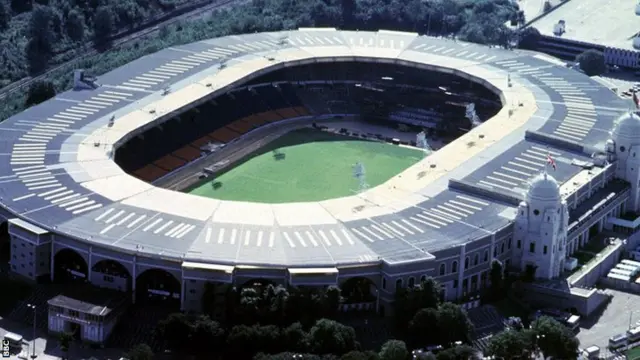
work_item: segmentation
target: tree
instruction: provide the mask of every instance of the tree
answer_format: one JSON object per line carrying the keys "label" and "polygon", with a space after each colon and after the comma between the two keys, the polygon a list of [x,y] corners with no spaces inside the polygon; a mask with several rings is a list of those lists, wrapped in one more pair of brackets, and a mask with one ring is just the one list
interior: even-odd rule
{"label": "tree", "polygon": [[128,360],[153,360],[154,354],[151,348],[146,344],[140,344],[133,347],[125,356]]}
{"label": "tree", "polygon": [[355,331],[352,327],[349,327],[332,320],[322,319],[317,321],[315,325],[310,329],[309,334],[310,344],[314,353],[321,354],[334,354],[339,356],[356,349],[357,345]]}
{"label": "tree", "polygon": [[76,9],[72,9],[68,14],[64,25],[66,33],[72,41],[81,41],[84,37],[85,24],[83,15]]}
{"label": "tree", "polygon": [[409,324],[408,338],[408,342],[411,348],[420,348],[429,345],[433,345],[437,343],[439,338],[438,330],[436,325],[438,321],[438,310],[433,308],[426,308],[418,311]]}
{"label": "tree", "polygon": [[440,336],[440,344],[446,345],[459,341],[466,343],[470,343],[473,326],[466,313],[460,306],[452,303],[442,303],[438,309],[438,332]]}
{"label": "tree", "polygon": [[29,24],[29,40],[25,49],[25,52],[29,66],[29,70],[31,74],[36,74],[42,72],[46,67],[49,59],[53,51],[52,44],[53,40],[51,28],[51,24],[52,14],[50,8],[39,6],[32,12]]}
{"label": "tree", "polygon": [[380,360],[380,358],[378,354],[372,351],[367,351],[363,352],[359,351],[350,351],[342,356],[339,360]]}
{"label": "tree", "polygon": [[442,351],[437,354],[436,359],[438,360],[474,360],[481,359],[481,357],[475,349],[468,345],[458,345]]}
{"label": "tree", "polygon": [[11,18],[11,15],[9,10],[5,3],[5,2],[0,0],[0,31],[4,31],[5,30],[9,27],[9,23]]}
{"label": "tree", "polygon": [[192,326],[187,316],[181,313],[175,313],[169,315],[167,318],[159,323],[156,329],[156,336],[167,344],[167,347],[171,350],[178,352],[182,352],[189,348],[190,344],[190,339],[192,332]]}
{"label": "tree", "polygon": [[477,351],[471,347],[467,345],[459,345],[446,349],[438,353],[436,357],[437,360],[477,360],[481,359]]}
{"label": "tree", "polygon": [[409,355],[406,345],[403,341],[397,340],[389,340],[384,343],[379,354],[380,360],[406,360]]}
{"label": "tree", "polygon": [[30,0],[11,0],[10,4],[11,10],[15,13],[21,13],[31,11],[33,7],[32,1]]}
{"label": "tree", "polygon": [[513,357],[519,357],[526,358],[532,349],[532,333],[528,330],[519,331],[508,329],[495,335],[490,339],[487,350],[487,354],[495,357],[499,359],[509,359]]}
{"label": "tree", "polygon": [[67,332],[63,332],[58,335],[58,339],[60,347],[60,349],[63,353],[63,359],[67,359],[68,357],[68,353],[72,342],[74,338],[74,334]]}
{"label": "tree", "polygon": [[538,347],[545,357],[551,357],[557,359],[575,359],[578,353],[579,342],[571,330],[562,324],[550,317],[542,316],[535,321],[531,326],[534,338],[534,345]]}
{"label": "tree", "polygon": [[590,49],[582,53],[577,56],[576,60],[579,64],[580,68],[586,75],[591,76],[597,76],[605,73],[607,69],[605,58],[603,53],[594,49]]}
{"label": "tree", "polygon": [[520,31],[519,46],[521,48],[531,50],[536,50],[538,41],[541,35],[539,31],[534,27],[530,26]]}
{"label": "tree", "polygon": [[96,12],[94,19],[94,40],[97,46],[102,47],[108,47],[110,44],[110,38],[113,31],[114,24],[114,20],[113,15],[110,9],[105,6],[101,6]]}
{"label": "tree", "polygon": [[36,81],[30,86],[25,104],[25,107],[29,107],[43,102],[55,96],[56,92],[53,83],[46,81]]}
{"label": "tree", "polygon": [[356,0],[341,0],[342,27],[344,29],[350,29],[350,25],[353,25],[354,15],[357,5]]}
{"label": "tree", "polygon": [[410,288],[396,290],[394,305],[394,317],[396,328],[401,334],[407,331],[409,322],[420,309],[429,308],[436,308],[440,302],[441,286],[435,279],[428,277],[418,285]]}
{"label": "tree", "polygon": [[308,334],[304,330],[301,323],[297,322],[290,325],[286,328],[282,330],[283,343],[287,344],[287,349],[294,352],[301,353],[305,353],[309,352],[309,343]]}
{"label": "tree", "polygon": [[225,332],[218,322],[211,320],[207,315],[201,315],[196,320],[193,326],[193,330],[191,340],[191,348],[190,352],[202,355],[217,355],[224,350],[225,342]]}
{"label": "tree", "polygon": [[423,353],[417,354],[414,358],[414,360],[437,360],[437,358],[433,353],[429,352],[427,353]]}

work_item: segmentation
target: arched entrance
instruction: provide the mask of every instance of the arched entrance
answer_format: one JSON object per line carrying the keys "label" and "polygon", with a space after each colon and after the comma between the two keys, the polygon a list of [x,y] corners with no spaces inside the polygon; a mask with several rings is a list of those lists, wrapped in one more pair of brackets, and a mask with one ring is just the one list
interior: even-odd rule
{"label": "arched entrance", "polygon": [[82,256],[75,250],[68,248],[64,248],[56,253],[54,257],[54,282],[61,283],[87,282],[88,267],[86,262]]}
{"label": "arched entrance", "polygon": [[11,242],[8,227],[8,221],[3,221],[0,225],[0,272],[4,272],[7,267],[11,257]]}
{"label": "arched entrance", "polygon": [[142,303],[163,304],[171,307],[180,308],[181,285],[179,280],[173,275],[166,270],[158,269],[148,269],[141,273],[136,279],[136,303],[140,304]]}
{"label": "arched entrance", "polygon": [[370,279],[363,277],[352,277],[341,284],[341,294],[346,304],[365,303],[375,301],[377,297],[377,287]]}
{"label": "arched entrance", "polygon": [[131,276],[127,268],[121,263],[115,260],[109,259],[103,259],[94,264],[92,268],[92,283],[97,286],[104,287],[121,291],[128,292],[131,290]]}

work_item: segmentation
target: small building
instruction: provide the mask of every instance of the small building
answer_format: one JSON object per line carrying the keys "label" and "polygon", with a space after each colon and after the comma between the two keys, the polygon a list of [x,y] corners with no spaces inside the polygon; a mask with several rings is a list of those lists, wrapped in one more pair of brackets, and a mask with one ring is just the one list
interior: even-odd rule
{"label": "small building", "polygon": [[128,299],[124,294],[108,290],[81,287],[72,293],[64,293],[56,296],[48,301],[48,329],[50,333],[59,333],[66,332],[71,333],[78,339],[85,342],[96,344],[104,344],[127,307]]}

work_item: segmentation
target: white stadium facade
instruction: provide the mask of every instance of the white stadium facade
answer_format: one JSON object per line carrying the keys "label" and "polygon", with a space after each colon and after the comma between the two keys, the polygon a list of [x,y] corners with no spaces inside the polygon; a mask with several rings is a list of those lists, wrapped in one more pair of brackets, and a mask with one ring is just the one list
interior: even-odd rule
{"label": "white stadium facade", "polygon": [[[32,280],[66,277],[85,279],[96,285],[132,292],[134,301],[150,293],[175,299],[182,310],[199,311],[205,282],[240,285],[259,278],[291,286],[340,286],[352,279],[369,279],[371,295],[380,311],[388,310],[396,289],[416,284],[427,275],[442,283],[446,300],[465,301],[487,284],[490,261],[497,259],[516,271],[534,267],[536,278],[551,279],[560,274],[568,257],[598,233],[610,228],[632,232],[639,225],[621,218],[624,213],[638,211],[640,176],[640,119],[612,90],[544,55],[395,32],[351,32],[332,29],[303,29],[225,37],[166,49],[144,57],[97,78],[95,86],[77,76],[75,89],[58,95],[1,123],[0,216],[7,220],[11,244],[10,271]],[[191,107],[212,101],[237,85],[276,70],[300,64],[350,62],[395,64],[452,74],[484,86],[499,95],[503,106],[498,114],[384,184],[354,196],[311,203],[265,204],[215,200],[160,188],[127,174],[112,160],[121,145],[152,127],[157,127]],[[300,114],[286,119],[286,123],[310,124],[316,117],[329,114]],[[279,127],[277,122],[255,132]]]}

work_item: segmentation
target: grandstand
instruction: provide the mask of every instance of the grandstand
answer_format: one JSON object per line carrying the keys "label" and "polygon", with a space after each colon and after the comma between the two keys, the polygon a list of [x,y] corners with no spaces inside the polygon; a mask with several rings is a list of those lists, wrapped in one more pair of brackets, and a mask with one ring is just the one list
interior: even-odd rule
{"label": "grandstand", "polygon": [[202,156],[201,147],[212,142],[228,144],[242,135],[261,126],[284,119],[305,116],[310,114],[293,92],[292,86],[288,84],[277,85],[267,84],[259,86],[246,87],[235,91],[230,91],[225,95],[185,113],[170,121],[164,122],[161,126],[148,130],[142,135],[127,142],[116,153],[115,161],[126,171],[147,182],[152,182]]}
{"label": "grandstand", "polygon": [[[179,169],[204,155],[200,149],[210,142],[229,144],[243,135],[262,126],[287,119],[299,118],[311,115],[357,115],[366,120],[391,120],[390,127],[399,122],[416,126],[416,133],[425,127],[443,134],[461,134],[467,131],[471,126],[463,115],[465,106],[469,102],[478,103],[477,111],[481,118],[487,119],[495,115],[502,105],[496,94],[473,82],[447,74],[404,66],[385,64],[371,64],[353,61],[334,64],[320,64],[293,66],[258,77],[233,89],[154,128],[147,130],[117,149],[115,160],[124,170],[147,182],[153,182]],[[392,104],[390,108],[377,106],[373,104]]]}

